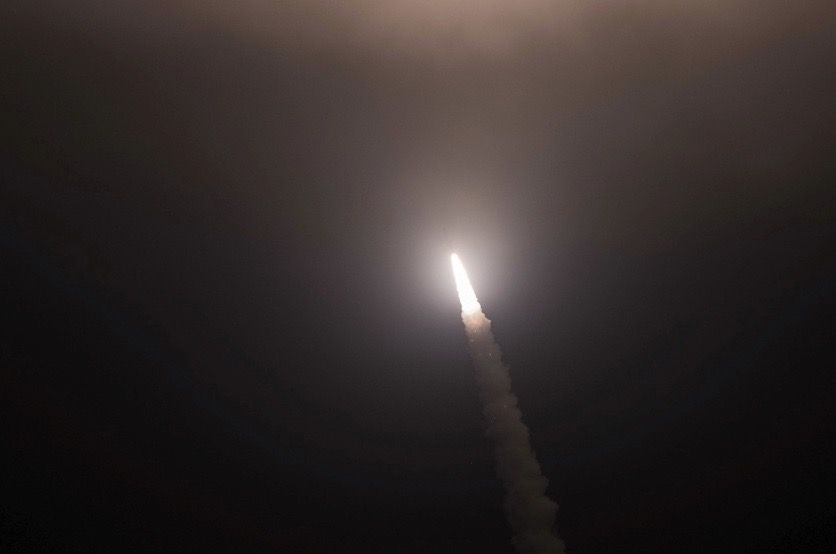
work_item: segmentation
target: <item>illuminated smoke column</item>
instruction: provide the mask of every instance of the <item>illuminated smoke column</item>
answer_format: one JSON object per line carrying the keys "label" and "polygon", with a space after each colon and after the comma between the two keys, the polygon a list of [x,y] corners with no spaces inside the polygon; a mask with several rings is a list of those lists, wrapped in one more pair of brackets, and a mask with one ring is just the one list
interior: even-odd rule
{"label": "illuminated smoke column", "polygon": [[511,392],[509,370],[502,363],[500,350],[490,330],[490,321],[486,318],[476,297],[466,272],[458,256],[453,254],[451,259],[470,351],[474,361],[487,428],[487,435],[494,440],[497,471],[506,491],[505,511],[514,535],[513,542],[517,551],[523,554],[552,554],[565,552],[563,542],[552,532],[557,506],[545,493],[548,481],[542,474],[529,440],[529,432],[523,421],[516,396]]}

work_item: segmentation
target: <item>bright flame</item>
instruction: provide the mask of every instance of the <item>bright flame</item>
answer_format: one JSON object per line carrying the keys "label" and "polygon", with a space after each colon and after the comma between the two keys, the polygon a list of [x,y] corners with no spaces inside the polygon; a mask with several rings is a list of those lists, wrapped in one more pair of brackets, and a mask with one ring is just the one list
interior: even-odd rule
{"label": "bright flame", "polygon": [[477,299],[466,271],[462,263],[456,253],[451,254],[451,261],[458,294],[462,308],[462,312],[466,315],[474,314],[482,309]]}

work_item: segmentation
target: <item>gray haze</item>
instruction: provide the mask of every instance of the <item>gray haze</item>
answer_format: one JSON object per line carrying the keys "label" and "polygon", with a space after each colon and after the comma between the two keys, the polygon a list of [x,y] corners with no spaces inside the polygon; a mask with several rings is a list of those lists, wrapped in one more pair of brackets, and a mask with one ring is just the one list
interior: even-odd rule
{"label": "gray haze", "polygon": [[[465,251],[481,297],[489,308],[550,494],[559,501],[558,532],[574,554],[655,553],[811,552],[834,536],[831,468],[836,466],[833,361],[819,352],[830,346],[835,257],[836,3],[831,0],[627,0],[355,0],[8,0],[0,5],[0,153],[0,244],[31,243],[30,254],[1,253],[0,312],[6,317],[0,406],[17,455],[0,508],[34,550],[100,550],[294,552],[333,554],[506,554],[510,549],[494,461],[457,320],[446,255]],[[87,314],[64,299],[62,276],[91,282],[100,295],[89,302],[136,322],[118,339],[112,316]],[[41,272],[36,252],[56,266]],[[149,353],[138,356],[130,335]]]}

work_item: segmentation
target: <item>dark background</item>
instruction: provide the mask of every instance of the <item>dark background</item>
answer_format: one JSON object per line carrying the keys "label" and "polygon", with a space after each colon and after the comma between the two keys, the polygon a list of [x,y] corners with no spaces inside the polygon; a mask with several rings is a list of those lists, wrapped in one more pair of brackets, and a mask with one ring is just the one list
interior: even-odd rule
{"label": "dark background", "polygon": [[557,526],[570,552],[831,552],[835,539],[833,318],[836,277],[833,168],[836,84],[836,14],[828,2],[494,2],[98,2],[5,2],[0,10],[0,322],[0,418],[6,465],[0,480],[0,547],[5,551],[89,551],[472,552],[510,552],[510,541],[466,347],[448,259],[453,248],[461,254],[502,347],[553,498],[560,504]]}

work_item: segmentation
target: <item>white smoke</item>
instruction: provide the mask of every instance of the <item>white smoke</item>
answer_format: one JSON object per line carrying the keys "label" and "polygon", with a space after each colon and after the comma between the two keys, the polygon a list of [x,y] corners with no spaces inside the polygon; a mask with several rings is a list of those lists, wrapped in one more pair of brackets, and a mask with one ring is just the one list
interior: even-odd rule
{"label": "white smoke", "polygon": [[515,395],[511,391],[509,370],[502,362],[500,350],[490,329],[490,322],[480,308],[474,312],[463,311],[462,316],[470,348],[474,361],[487,428],[487,435],[494,440],[497,472],[504,485],[506,495],[505,509],[508,520],[514,534],[513,542],[516,550],[522,554],[559,554],[565,551],[563,542],[554,534],[553,529],[557,506],[545,493],[548,481],[542,474],[540,466],[530,444],[529,431],[522,419]]}

